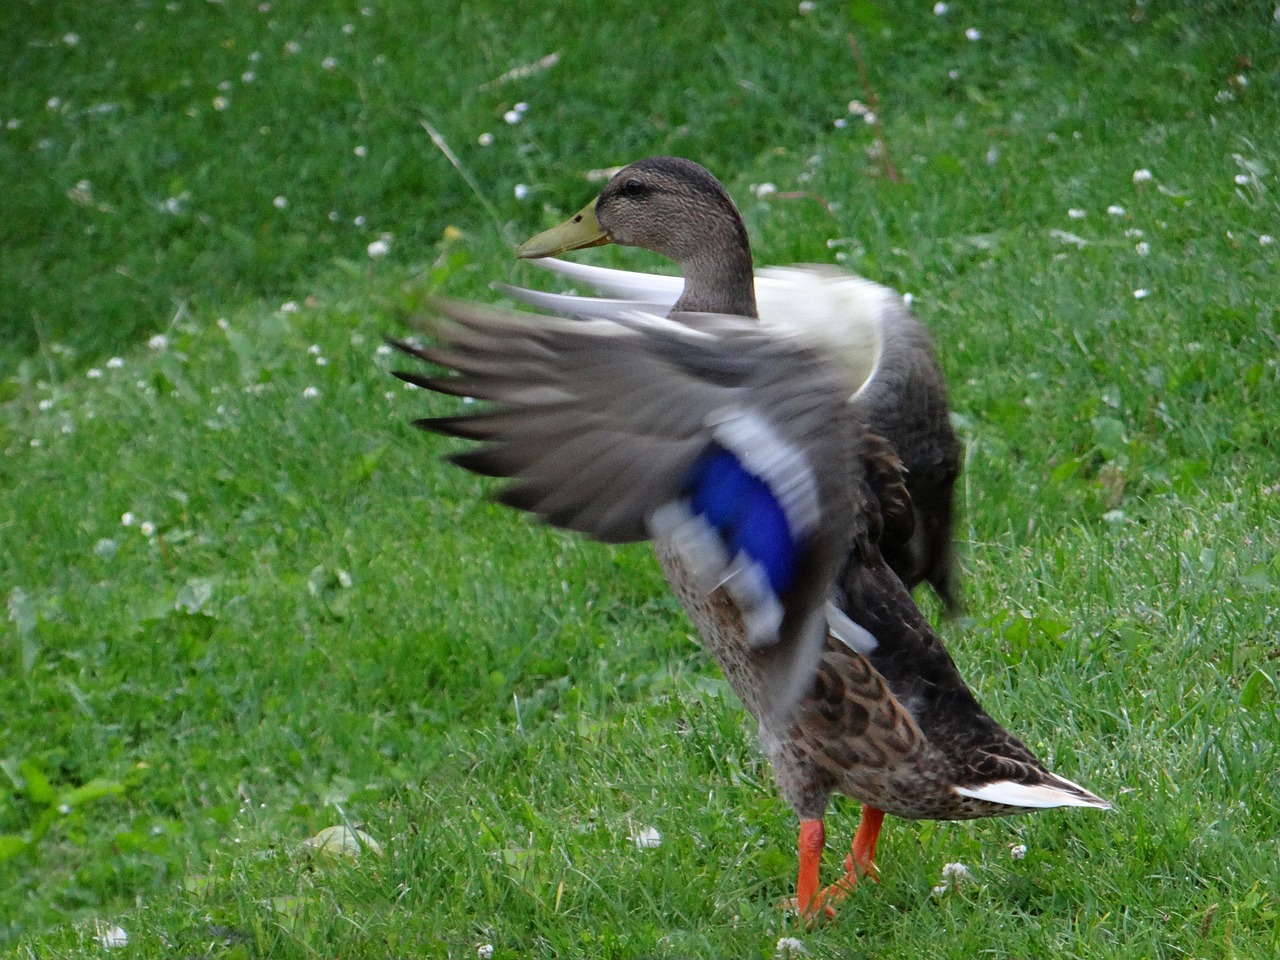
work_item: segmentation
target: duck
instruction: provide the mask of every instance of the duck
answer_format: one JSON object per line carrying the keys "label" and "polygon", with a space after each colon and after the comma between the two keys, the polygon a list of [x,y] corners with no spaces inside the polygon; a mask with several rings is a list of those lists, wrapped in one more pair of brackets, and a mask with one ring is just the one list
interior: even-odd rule
{"label": "duck", "polygon": [[[631,163],[615,173],[598,196],[570,219],[525,241],[516,251],[519,258],[543,263],[556,273],[612,295],[614,299],[573,297],[507,286],[508,293],[536,306],[581,317],[606,316],[638,305],[650,309],[666,306],[670,313],[704,312],[752,317],[768,329],[811,331],[847,367],[866,421],[894,448],[905,469],[914,522],[905,537],[881,544],[885,559],[910,590],[927,582],[952,614],[960,609],[955,545],[955,485],[961,469],[962,447],[951,422],[947,388],[928,330],[913,317],[902,296],[894,290],[831,266],[767,267],[755,272],[748,233],[733,199],[720,181],[702,165],[682,157],[656,156]],[[683,278],[600,268],[556,259],[560,253],[608,243],[642,247],[676,262]]]}
{"label": "duck", "polygon": [[[862,879],[878,876],[874,853],[884,817],[961,820],[1062,807],[1109,808],[1106,800],[1050,770],[982,708],[902,580],[887,563],[879,546],[912,524],[907,476],[894,447],[868,425],[862,399],[852,396],[849,372],[811,332],[774,330],[743,314],[630,310],[591,319],[522,312],[457,301],[436,301],[428,346],[394,339],[391,345],[432,368],[394,374],[427,391],[481,401],[459,414],[422,418],[417,427],[472,443],[448,459],[473,473],[505,480],[495,498],[551,524],[611,543],[651,540],[664,573],[707,649],[759,727],[759,740],[783,797],[800,819],[795,908],[808,924],[830,916]],[[835,793],[864,805],[842,876],[825,887],[820,882],[826,811]]]}

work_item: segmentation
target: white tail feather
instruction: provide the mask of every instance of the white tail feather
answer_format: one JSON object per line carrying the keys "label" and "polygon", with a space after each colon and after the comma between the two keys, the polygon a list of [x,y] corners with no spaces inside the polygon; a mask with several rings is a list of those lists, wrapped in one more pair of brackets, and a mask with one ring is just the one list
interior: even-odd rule
{"label": "white tail feather", "polygon": [[960,795],[989,802],[1021,807],[1041,809],[1069,806],[1110,809],[1109,803],[1070,781],[1054,776],[1061,786],[1050,783],[1029,785],[1012,781],[999,781],[976,787],[954,787],[955,792]]}

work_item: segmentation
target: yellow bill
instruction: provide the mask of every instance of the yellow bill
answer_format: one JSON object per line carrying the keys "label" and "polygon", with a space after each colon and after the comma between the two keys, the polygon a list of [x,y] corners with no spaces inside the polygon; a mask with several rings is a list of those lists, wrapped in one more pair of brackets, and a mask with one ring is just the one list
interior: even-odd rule
{"label": "yellow bill", "polygon": [[564,223],[537,234],[519,246],[516,252],[518,259],[533,259],[557,255],[566,251],[607,244],[613,241],[598,221],[595,210],[597,200],[593,199],[586,207]]}

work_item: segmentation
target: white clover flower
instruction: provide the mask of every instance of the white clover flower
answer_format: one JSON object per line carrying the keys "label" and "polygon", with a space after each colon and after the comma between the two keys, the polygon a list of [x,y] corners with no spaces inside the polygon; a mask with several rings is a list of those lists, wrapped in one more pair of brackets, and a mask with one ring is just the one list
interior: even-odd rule
{"label": "white clover flower", "polygon": [[848,102],[848,113],[860,116],[869,112],[869,108],[859,100],[855,99]]}
{"label": "white clover flower", "polygon": [[282,304],[280,308],[280,312],[285,313],[297,313],[300,309],[299,304],[295,301],[290,300]]}
{"label": "white clover flower", "polygon": [[802,0],[798,5],[798,12],[802,15],[806,15],[812,13],[816,6],[815,2],[812,0]]}
{"label": "white clover flower", "polygon": [[1116,204],[1107,206],[1106,213],[1111,216],[1124,216],[1127,212],[1124,207]]}
{"label": "white clover flower", "polygon": [[638,849],[650,849],[660,847],[662,840],[660,832],[656,828],[650,827],[644,827],[633,831],[630,838],[634,843]]}
{"label": "white clover flower", "polygon": [[751,191],[757,198],[764,199],[769,197],[777,193],[777,188],[775,184],[771,182],[765,182],[752,187]]}
{"label": "white clover flower", "polygon": [[947,893],[949,889],[948,885],[944,883],[944,884],[935,885],[931,890],[931,894],[935,897],[941,897]]}
{"label": "white clover flower", "polygon": [[1275,241],[1273,236],[1269,234],[1261,234],[1258,239],[1259,245],[1266,246],[1272,245]]}
{"label": "white clover flower", "polygon": [[513,109],[507,111],[502,115],[505,122],[511,125],[518,124],[523,116],[519,112]]}
{"label": "white clover flower", "polygon": [[[226,331],[230,329],[230,324],[228,319],[224,317],[220,317],[216,322],[216,324],[220,330]],[[160,346],[153,346],[153,349],[162,349],[167,343],[166,339]],[[149,346],[156,342],[158,337],[162,335],[158,335],[149,341]]]}
{"label": "white clover flower", "polygon": [[1086,211],[1079,208],[1070,208],[1068,211],[1068,218],[1075,220],[1084,219],[1086,216]]}
{"label": "white clover flower", "polygon": [[971,872],[967,866],[960,862],[952,862],[944,864],[942,871],[943,878],[950,878],[956,881],[968,879],[971,877]]}
{"label": "white clover flower", "polygon": [[847,119],[843,117],[839,117],[834,120],[833,123],[834,126],[839,129],[844,129],[847,125]]}
{"label": "white clover flower", "polygon": [[520,114],[524,114],[529,108],[528,102],[519,102],[514,105],[514,111]]}
{"label": "white clover flower", "polygon": [[320,390],[314,386],[307,386],[302,393],[303,397],[309,399],[313,399],[320,396]]}
{"label": "white clover flower", "polygon": [[1150,251],[1150,246],[1148,242],[1144,241],[1141,241],[1135,245],[1135,252],[1140,256],[1144,257],[1149,255]]}
{"label": "white clover flower", "polygon": [[343,35],[352,35],[356,30],[356,26],[352,23],[345,23],[342,28]]}
{"label": "white clover flower", "polygon": [[1138,228],[1130,228],[1125,230],[1125,237],[1131,239],[1139,239],[1145,236],[1144,231]]}
{"label": "white clover flower", "polygon": [[386,356],[393,353],[393,348],[387,344],[383,343],[376,348],[375,353],[378,356]]}
{"label": "white clover flower", "polygon": [[8,130],[15,130],[21,127],[22,122],[20,118],[10,118],[5,125]]}
{"label": "white clover flower", "polygon": [[102,370],[95,368],[91,368],[86,373],[87,378],[92,379],[100,379],[103,375]]}
{"label": "white clover flower", "polygon": [[241,82],[245,84],[253,83],[256,79],[256,73],[250,69],[241,74]]}
{"label": "white clover flower", "polygon": [[949,8],[948,4],[944,2],[936,2],[933,8],[933,13],[937,16],[943,16],[948,12]]}
{"label": "white clover flower", "polygon": [[81,39],[79,35],[73,32],[69,32],[63,35],[62,40],[67,46],[74,46],[78,45]]}
{"label": "white clover flower", "polygon": [[1066,231],[1054,228],[1049,231],[1050,236],[1064,243],[1068,243],[1082,249],[1089,245],[1089,241],[1079,235]]}
{"label": "white clover flower", "polygon": [[118,369],[124,366],[124,359],[118,356],[114,356],[109,359],[106,364],[107,367],[113,369]]}
{"label": "white clover flower", "polygon": [[279,195],[274,198],[272,202],[277,209],[285,209],[288,204],[287,198],[282,195]]}
{"label": "white clover flower", "polygon": [[52,97],[47,100],[46,105],[47,109],[52,110],[56,110],[61,106],[62,102],[59,97]]}
{"label": "white clover flower", "polygon": [[386,256],[390,250],[390,243],[382,238],[369,243],[367,247],[367,253],[369,257],[376,259]]}
{"label": "white clover flower", "polygon": [[782,937],[777,941],[776,948],[777,957],[786,960],[786,958],[799,956],[808,955],[808,952],[801,940],[793,937]]}
{"label": "white clover flower", "polygon": [[323,351],[319,344],[314,344],[308,347],[308,353],[314,355],[318,355]]}
{"label": "white clover flower", "polygon": [[494,947],[490,944],[487,943],[477,946],[477,956],[478,960],[491,960],[494,953]]}
{"label": "white clover flower", "polygon": [[296,54],[300,52],[301,47],[299,43],[295,41],[290,41],[285,44],[285,51],[290,54]]}
{"label": "white clover flower", "polygon": [[975,42],[981,39],[981,32],[976,28],[971,27],[971,28],[966,29],[965,34],[966,38],[972,42]]}
{"label": "white clover flower", "polygon": [[317,366],[324,366],[328,365],[328,359],[323,356],[316,356],[315,362]]}
{"label": "white clover flower", "polygon": [[150,536],[154,534],[156,529],[154,523],[150,521],[143,521],[139,526],[139,531],[145,536]]}
{"label": "white clover flower", "polygon": [[514,186],[513,192],[516,199],[521,200],[526,199],[529,194],[529,186],[519,183]]}
{"label": "white clover flower", "polygon": [[1132,178],[1134,185],[1150,182],[1153,178],[1153,174],[1149,169],[1141,168],[1134,171]]}
{"label": "white clover flower", "polygon": [[1010,858],[1016,861],[1025,859],[1027,852],[1027,846],[1024,844],[1017,844],[1010,847]]}
{"label": "white clover flower", "polygon": [[494,137],[492,133],[488,132],[482,132],[477,139],[478,144],[483,147],[490,146],[494,141]]}
{"label": "white clover flower", "polygon": [[54,406],[54,401],[50,398],[47,398],[40,400],[37,406],[40,411],[47,411]]}
{"label": "white clover flower", "polygon": [[126,527],[134,526],[137,522],[135,514],[127,510],[121,517],[121,524]]}
{"label": "white clover flower", "polygon": [[875,124],[877,120],[877,116],[873,111],[869,111],[863,115],[864,122],[869,125]]}
{"label": "white clover flower", "polygon": [[321,63],[322,68],[328,71],[333,71],[337,65],[337,60],[331,56],[325,58]]}
{"label": "white clover flower", "polygon": [[100,926],[95,938],[105,949],[115,949],[127,947],[129,942],[128,934],[123,928],[117,925]]}
{"label": "white clover flower", "polygon": [[948,71],[948,77],[952,80],[958,80],[960,76],[960,72],[959,69],[952,69]]}
{"label": "white clover flower", "polygon": [[213,99],[212,104],[213,108],[217,111],[223,111],[227,109],[229,105],[229,100],[223,96],[218,96]]}
{"label": "white clover flower", "polygon": [[1242,173],[1234,175],[1234,183],[1240,186],[1244,186],[1250,183],[1250,179],[1249,175]]}
{"label": "white clover flower", "polygon": [[1145,299],[1150,296],[1151,291],[1145,288],[1140,288],[1133,291],[1133,297],[1138,300]]}
{"label": "white clover flower", "polygon": [[357,145],[353,151],[356,156],[362,158],[366,157],[368,153],[367,147],[363,145]]}
{"label": "white clover flower", "polygon": [[355,226],[362,227],[366,225],[366,219],[364,215],[358,215],[353,219],[353,223]]}

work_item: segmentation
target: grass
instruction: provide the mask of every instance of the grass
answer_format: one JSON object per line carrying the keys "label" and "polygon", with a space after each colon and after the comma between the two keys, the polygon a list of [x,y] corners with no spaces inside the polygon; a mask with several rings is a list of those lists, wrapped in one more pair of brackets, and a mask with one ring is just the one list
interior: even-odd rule
{"label": "grass", "polygon": [[[1280,724],[1276,707],[1280,510],[1274,426],[1280,415],[1277,237],[1278,37],[1270,5],[1239,3],[928,10],[864,3],[742,10],[727,2],[672,15],[662,4],[581,1],[521,12],[508,3],[408,4],[273,3],[271,9],[191,2],[103,8],[15,2],[0,10],[0,238],[0,585],[0,944],[20,956],[96,956],[110,924],[128,931],[130,956],[471,956],[486,942],[497,956],[769,957],[781,935],[800,936],[813,956],[1273,957],[1277,951]],[[490,281],[539,279],[511,262],[508,243],[577,210],[594,189],[583,173],[655,152],[683,153],[711,165],[741,204],[761,263],[830,259],[910,293],[937,340],[969,451],[964,493],[968,619],[941,628],[982,701],[1057,769],[1116,801],[1108,815],[1060,813],[970,824],[890,823],[882,848],[883,885],[857,892],[835,923],[806,934],[775,909],[795,879],[794,820],[777,796],[740,707],[698,649],[645,548],[603,548],[538,527],[483,500],[484,483],[438,463],[443,449],[407,423],[446,404],[400,388],[376,347],[433,291],[490,299]],[[846,111],[850,98],[868,99],[846,39],[857,32],[900,183],[884,177],[871,126]],[[359,825],[384,849],[351,861],[304,852],[303,840],[336,824]],[[479,187],[492,216],[418,124],[439,128]],[[848,803],[830,816],[830,871],[854,823]],[[638,251],[603,248],[582,257],[637,268],[659,265]],[[965,862],[974,878],[938,896],[944,862]],[[514,80],[499,77],[555,51],[560,63]],[[655,849],[630,839],[647,826],[663,836]],[[366,253],[386,233],[388,256]]]}

